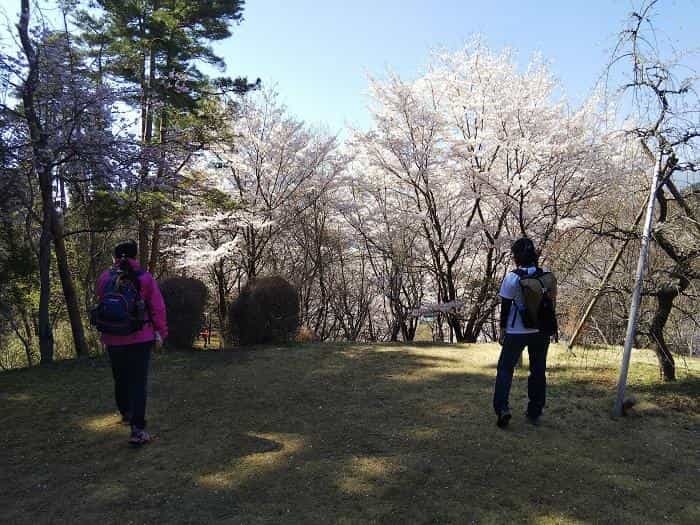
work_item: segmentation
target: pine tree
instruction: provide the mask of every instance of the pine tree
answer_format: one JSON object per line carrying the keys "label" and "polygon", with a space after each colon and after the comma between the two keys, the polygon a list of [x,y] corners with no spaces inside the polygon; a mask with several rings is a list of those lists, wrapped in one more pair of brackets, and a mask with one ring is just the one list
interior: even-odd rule
{"label": "pine tree", "polygon": [[129,0],[125,1],[97,0],[89,4],[93,9],[76,11],[76,20],[83,33],[83,39],[98,60],[99,70],[119,82],[132,87],[127,101],[140,111],[140,138],[144,151],[138,184],[133,188],[139,196],[138,224],[139,236],[139,251],[142,264],[153,270],[158,262],[161,223],[168,208],[167,198],[162,190],[176,186],[176,175],[192,152],[203,145],[201,140],[210,121],[209,107],[211,97],[230,92],[243,93],[258,86],[259,80],[252,84],[244,78],[209,77],[199,68],[203,62],[223,70],[225,62],[211,49],[211,43],[231,37],[231,26],[242,21],[244,1],[240,0],[193,2],[185,0]]}

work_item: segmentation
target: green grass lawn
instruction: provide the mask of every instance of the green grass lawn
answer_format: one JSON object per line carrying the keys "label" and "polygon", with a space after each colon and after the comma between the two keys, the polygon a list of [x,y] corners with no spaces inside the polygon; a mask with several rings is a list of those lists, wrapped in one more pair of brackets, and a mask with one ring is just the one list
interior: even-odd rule
{"label": "green grass lawn", "polygon": [[51,368],[0,373],[0,523],[194,523],[685,523],[700,524],[700,363],[679,363],[679,382],[661,385],[652,356],[638,351],[633,360],[630,389],[639,400],[631,416],[616,421],[610,418],[618,357],[617,351],[586,351],[573,358],[554,348],[550,356],[548,404],[541,427],[529,426],[522,415],[526,400],[526,371],[517,370],[511,400],[515,415],[507,431],[496,428],[490,402],[498,350],[496,345],[416,346],[318,345],[243,350],[179,352],[154,356],[149,404],[149,426],[159,439],[145,448],[132,450],[113,407],[111,374],[106,358],[60,363]]}

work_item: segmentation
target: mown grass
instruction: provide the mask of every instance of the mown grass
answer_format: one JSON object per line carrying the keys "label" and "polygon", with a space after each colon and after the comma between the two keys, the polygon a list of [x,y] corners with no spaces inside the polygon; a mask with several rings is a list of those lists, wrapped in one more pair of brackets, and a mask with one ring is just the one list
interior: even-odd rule
{"label": "mown grass", "polygon": [[517,409],[525,405],[526,371],[518,370],[511,399],[516,415],[507,431],[496,429],[490,403],[498,350],[495,345],[436,346],[419,344],[411,346],[323,345],[162,354],[154,356],[149,404],[150,427],[159,440],[141,450],[131,450],[113,408],[111,374],[105,358],[60,363],[56,367],[0,373],[1,466],[0,523],[589,523],[700,523],[697,483],[700,472],[700,367],[695,360],[679,370],[682,379],[674,384],[658,384],[658,372],[649,356],[637,351],[631,372],[631,388],[639,400],[632,414],[620,421],[609,418],[616,377],[617,352],[578,353],[574,358],[555,348],[550,357],[548,408],[541,427],[528,426]]}

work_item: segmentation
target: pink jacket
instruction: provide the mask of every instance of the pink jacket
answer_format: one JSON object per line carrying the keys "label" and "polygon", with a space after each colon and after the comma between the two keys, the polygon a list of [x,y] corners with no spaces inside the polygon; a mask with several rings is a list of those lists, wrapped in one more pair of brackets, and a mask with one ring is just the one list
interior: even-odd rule
{"label": "pink jacket", "polygon": [[[165,305],[156,281],[150,273],[144,271],[139,277],[141,295],[147,307],[147,317],[152,321],[145,324],[140,331],[124,336],[105,334],[101,334],[101,340],[107,346],[119,346],[154,341],[156,330],[164,341],[168,334]],[[96,295],[101,299],[105,285],[110,280],[110,270],[105,270],[98,279],[96,287]],[[127,259],[135,271],[140,271],[140,263],[135,259]]]}

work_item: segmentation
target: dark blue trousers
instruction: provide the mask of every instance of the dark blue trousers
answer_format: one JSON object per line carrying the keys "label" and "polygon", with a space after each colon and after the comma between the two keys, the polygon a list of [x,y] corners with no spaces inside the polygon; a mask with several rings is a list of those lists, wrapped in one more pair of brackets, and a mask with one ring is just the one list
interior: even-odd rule
{"label": "dark blue trousers", "polygon": [[143,429],[146,425],[145,416],[146,407],[148,371],[151,351],[154,342],[143,343],[120,346],[108,346],[108,350],[115,384],[115,395],[117,406],[122,415],[128,415],[131,420],[132,427]]}
{"label": "dark blue trousers", "polygon": [[515,366],[524,348],[528,347],[530,373],[528,379],[528,396],[529,400],[527,412],[530,417],[539,417],[545,405],[546,391],[546,359],[549,342],[549,336],[538,333],[532,334],[506,334],[498,363],[493,402],[494,411],[498,414],[509,408],[508,400]]}

